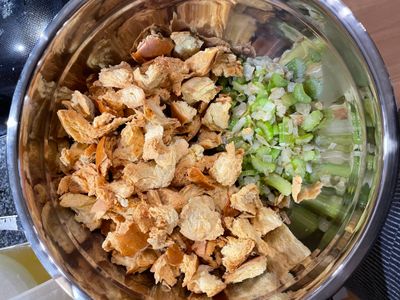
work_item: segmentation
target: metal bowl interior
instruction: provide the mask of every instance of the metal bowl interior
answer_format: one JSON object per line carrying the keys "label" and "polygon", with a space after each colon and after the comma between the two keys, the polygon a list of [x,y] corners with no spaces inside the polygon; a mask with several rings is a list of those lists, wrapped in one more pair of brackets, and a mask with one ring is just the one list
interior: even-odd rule
{"label": "metal bowl interior", "polygon": [[[111,263],[108,256],[101,248],[103,237],[98,233],[90,233],[74,220],[72,212],[59,206],[56,191],[60,174],[57,159],[65,139],[55,112],[60,107],[66,88],[84,90],[86,77],[103,67],[124,60],[130,62],[129,51],[133,42],[144,28],[153,24],[168,26],[173,18],[201,35],[222,37],[238,48],[251,44],[259,55],[279,56],[299,40],[317,40],[327,48],[323,57],[323,71],[331,83],[324,91],[323,103],[329,113],[335,113],[335,106],[345,103],[352,117],[337,125],[336,130],[321,132],[321,147],[327,153],[320,163],[346,166],[346,174],[326,174],[339,181],[344,176],[343,189],[324,188],[321,198],[340,203],[337,211],[328,213],[328,222],[312,233],[308,233],[292,224],[292,230],[313,251],[313,258],[291,272],[294,277],[272,288],[265,287],[259,295],[265,297],[277,291],[290,292],[294,298],[325,299],[337,290],[358,264],[375,238],[390,202],[398,167],[397,119],[393,93],[382,60],[361,24],[356,21],[350,11],[338,1],[260,0],[244,1],[213,0],[191,1],[72,0],[59,14],[44,33],[28,60],[16,90],[9,119],[8,140],[8,164],[13,195],[28,238],[41,261],[53,276],[65,275],[76,296],[98,298],[150,298],[177,299],[189,296],[184,290],[178,288],[167,291],[153,281],[147,273],[126,276],[123,269]],[[225,293],[229,299],[249,298],[251,288],[258,280],[250,280],[244,284],[231,287]],[[306,204],[297,209],[317,218],[321,218],[321,210]],[[331,150],[338,141],[342,141],[338,149]]]}

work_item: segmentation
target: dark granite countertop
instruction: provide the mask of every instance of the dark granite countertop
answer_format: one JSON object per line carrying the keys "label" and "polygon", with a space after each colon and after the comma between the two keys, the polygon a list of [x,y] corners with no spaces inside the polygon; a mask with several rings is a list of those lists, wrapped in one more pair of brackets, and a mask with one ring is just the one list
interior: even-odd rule
{"label": "dark granite countertop", "polygon": [[[15,207],[13,201],[10,190],[9,185],[7,170],[6,155],[6,136],[1,136],[0,139],[0,216],[4,216],[15,215],[16,213]],[[0,231],[0,248],[14,245],[26,242],[26,238],[23,232],[11,231]]]}

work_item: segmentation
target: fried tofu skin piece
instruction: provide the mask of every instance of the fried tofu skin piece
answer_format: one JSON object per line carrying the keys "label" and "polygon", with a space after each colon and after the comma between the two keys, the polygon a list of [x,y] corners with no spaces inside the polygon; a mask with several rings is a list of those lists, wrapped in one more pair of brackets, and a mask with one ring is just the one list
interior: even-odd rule
{"label": "fried tofu skin piece", "polygon": [[227,285],[216,276],[209,273],[213,269],[207,265],[200,265],[196,272],[187,285],[188,290],[197,293],[205,293],[208,297],[212,297],[222,291]]}
{"label": "fried tofu skin piece", "polygon": [[221,250],[222,256],[222,263],[225,267],[228,273],[230,273],[237,269],[248,257],[252,251],[255,245],[254,241],[250,239],[243,239],[231,237],[227,237],[227,243]]}
{"label": "fried tofu skin piece", "polygon": [[184,206],[180,215],[180,232],[189,239],[196,241],[214,240],[224,233],[221,222],[221,216],[215,209],[215,205],[212,199],[208,196],[198,196],[190,199],[187,205]]}
{"label": "fried tofu skin piece", "polygon": [[208,77],[193,77],[182,84],[182,98],[190,105],[194,104],[200,101],[207,103],[214,99],[217,94],[219,90],[215,85],[213,81]]}
{"label": "fried tofu skin piece", "polygon": [[170,37],[174,42],[175,43],[174,50],[174,54],[180,58],[182,59],[186,59],[193,55],[199,51],[204,42],[200,39],[194,36],[188,31],[183,31],[185,32],[172,32],[170,36]]}
{"label": "fried tofu skin piece", "polygon": [[242,164],[244,153],[244,151],[240,149],[235,152],[235,147],[233,143],[231,143],[226,146],[226,152],[221,154],[215,162],[210,170],[210,174],[216,181],[225,186],[230,186],[234,184],[238,178],[241,172],[242,168]]}
{"label": "fried tofu skin piece", "polygon": [[226,273],[223,277],[225,281],[225,283],[229,284],[230,283],[236,283],[241,282],[247,279],[256,277],[262,274],[266,271],[267,265],[267,258],[264,256],[260,256],[252,259],[242,265],[231,273]]}
{"label": "fried tofu skin piece", "polygon": [[250,184],[243,187],[236,193],[231,196],[230,201],[230,206],[233,208],[238,210],[242,212],[247,212],[253,215],[256,215],[257,209],[263,206],[259,196],[259,192],[258,187],[254,184]]}
{"label": "fried tofu skin piece", "polygon": [[293,234],[286,225],[281,225],[281,226],[270,232],[265,236],[264,240],[268,244],[269,250],[267,253],[268,262],[268,270],[275,273],[279,277],[284,275],[294,267],[300,263],[311,254],[310,250],[301,243]]}

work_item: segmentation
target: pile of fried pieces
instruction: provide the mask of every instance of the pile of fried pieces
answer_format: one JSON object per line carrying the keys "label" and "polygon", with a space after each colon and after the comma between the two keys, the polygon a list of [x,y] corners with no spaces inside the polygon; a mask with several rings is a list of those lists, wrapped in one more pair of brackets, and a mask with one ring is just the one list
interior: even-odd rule
{"label": "pile of fried pieces", "polygon": [[226,45],[208,46],[204,40],[189,32],[175,32],[165,35],[151,27],[134,46],[131,54],[136,63],[132,66],[125,62],[101,70],[99,74],[88,79],[88,91],[84,93],[76,91],[62,103],[65,108],[58,111],[58,116],[64,129],[73,140],[71,146],[61,151],[60,164],[65,175],[59,184],[60,205],[76,211],[75,219],[92,231],[98,228],[105,237],[102,247],[110,253],[112,262],[126,267],[128,273],[151,271],[156,281],[170,288],[179,282],[191,292],[204,293],[210,298],[222,291],[230,284],[241,282],[268,272],[279,278],[287,277],[289,271],[310,255],[310,251],[296,239],[284,223],[277,208],[269,208],[261,202],[257,185],[251,184],[238,188],[235,184],[241,172],[243,152],[231,143],[224,145],[222,135],[228,126],[232,98],[220,93],[221,87],[215,85],[219,77],[242,76],[242,64]]}

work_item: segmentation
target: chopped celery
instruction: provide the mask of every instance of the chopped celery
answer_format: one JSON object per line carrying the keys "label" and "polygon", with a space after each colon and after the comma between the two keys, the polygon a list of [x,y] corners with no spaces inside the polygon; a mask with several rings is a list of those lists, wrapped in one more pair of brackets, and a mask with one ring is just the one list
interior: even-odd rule
{"label": "chopped celery", "polygon": [[292,122],[290,118],[286,117],[284,117],[283,116],[282,121],[279,125],[278,123],[279,133],[279,143],[287,145],[290,145],[294,143],[294,137],[292,132],[288,132],[290,131],[290,123]]}
{"label": "chopped celery", "polygon": [[257,175],[257,171],[255,170],[245,170],[241,172],[241,176],[252,176]]}
{"label": "chopped celery", "polygon": [[274,163],[268,162],[263,161],[262,159],[257,156],[251,156],[251,162],[253,167],[258,171],[266,175],[273,172],[275,170],[276,166]]}
{"label": "chopped celery", "polygon": [[289,211],[289,218],[291,222],[289,227],[294,234],[297,238],[302,239],[306,238],[316,231],[319,226],[319,219],[317,215],[306,208],[299,205],[294,205]]}
{"label": "chopped celery", "polygon": [[304,145],[310,143],[314,136],[312,135],[314,134],[308,133],[303,135],[302,135],[295,138],[295,144],[300,145]]}
{"label": "chopped celery", "polygon": [[287,107],[289,107],[295,104],[297,101],[293,94],[294,93],[288,93],[284,94],[281,98],[282,103]]}
{"label": "chopped celery", "polygon": [[320,96],[322,92],[322,83],[320,80],[313,78],[309,78],[311,79],[307,79],[304,83],[304,89],[307,94],[313,99],[315,100],[319,99]]}
{"label": "chopped celery", "polygon": [[312,98],[306,94],[306,93],[304,90],[303,84],[299,83],[298,82],[295,86],[294,90],[293,95],[296,101],[296,102],[305,103],[310,103],[312,102]]}
{"label": "chopped celery", "polygon": [[294,177],[294,176],[298,175],[303,178],[305,178],[304,177],[306,173],[306,164],[303,160],[296,158],[292,160],[290,164],[286,165],[285,170],[285,174],[290,177]]}
{"label": "chopped celery", "polygon": [[265,95],[259,95],[255,98],[257,99],[250,105],[250,111],[253,112],[254,112],[260,109],[266,105],[269,101],[267,96]]}
{"label": "chopped celery", "polygon": [[351,173],[351,166],[348,164],[343,164],[341,165],[329,163],[321,163],[323,164],[318,164],[315,168],[315,170],[319,176],[323,175],[340,176],[340,177],[349,178],[349,177]]}
{"label": "chopped celery", "polygon": [[293,72],[293,77],[296,79],[302,78],[304,76],[306,69],[305,61],[299,58],[295,58],[290,61],[290,62],[286,64],[286,66],[289,70]]}
{"label": "chopped celery", "polygon": [[316,156],[316,155],[315,151],[311,151],[313,150],[309,151],[304,151],[303,156],[304,161],[311,161],[315,160]]}
{"label": "chopped celery", "polygon": [[274,160],[278,158],[281,152],[280,150],[272,148],[271,150],[270,148],[270,154]]}
{"label": "chopped celery", "polygon": [[340,227],[336,225],[331,225],[327,231],[326,231],[321,240],[319,244],[318,248],[323,249],[329,244],[338,233]]}
{"label": "chopped celery", "polygon": [[240,84],[245,84],[247,82],[245,78],[246,77],[237,77],[232,81]]}
{"label": "chopped celery", "polygon": [[261,133],[262,134],[258,133],[262,136],[268,141],[270,141],[273,139],[274,135],[273,127],[269,122],[257,121],[255,125],[259,128],[257,129],[261,129]]}
{"label": "chopped celery", "polygon": [[298,176],[304,177],[306,170],[306,164],[304,160],[298,158],[294,158],[291,163],[293,167],[294,173],[296,175],[300,175]]}
{"label": "chopped celery", "polygon": [[274,188],[279,191],[279,192],[285,196],[287,196],[291,194],[291,190],[292,186],[290,182],[280,176],[276,174],[269,174],[264,180],[266,184]]}
{"label": "chopped celery", "polygon": [[332,219],[338,217],[345,208],[343,204],[343,198],[338,196],[334,196],[321,194],[317,198],[310,201],[306,201],[302,202],[302,205],[310,209],[316,213],[326,216]]}
{"label": "chopped celery", "polygon": [[284,79],[282,75],[275,73],[271,76],[269,83],[271,84],[269,86],[271,89],[275,87],[286,87],[288,85],[288,81],[285,79]]}
{"label": "chopped celery", "polygon": [[308,132],[313,131],[320,123],[323,117],[323,113],[317,110],[315,111],[305,117],[304,120],[303,125],[302,123],[301,128]]}

